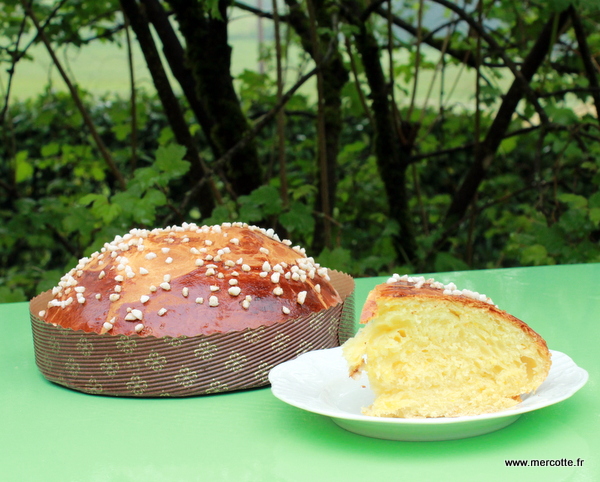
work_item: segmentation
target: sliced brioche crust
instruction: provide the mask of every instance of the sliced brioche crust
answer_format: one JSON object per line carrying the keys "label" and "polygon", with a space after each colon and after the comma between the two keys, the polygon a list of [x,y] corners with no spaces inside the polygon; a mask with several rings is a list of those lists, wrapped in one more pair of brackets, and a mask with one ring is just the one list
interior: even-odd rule
{"label": "sliced brioche crust", "polygon": [[449,417],[487,413],[504,409],[519,403],[521,395],[534,391],[546,378],[551,364],[549,351],[543,338],[522,321],[497,307],[487,296],[467,290],[459,291],[455,285],[443,285],[432,280],[396,276],[386,283],[378,285],[369,293],[359,320],[365,326],[342,347],[348,363],[350,376],[357,378],[364,369],[377,398],[372,406],[365,409],[364,413],[375,416],[408,417]]}
{"label": "sliced brioche crust", "polygon": [[386,300],[391,301],[406,297],[418,297],[422,299],[441,300],[454,304],[468,306],[490,312],[503,321],[514,325],[531,337],[533,342],[538,346],[541,354],[549,357],[549,351],[545,340],[524,322],[493,304],[489,298],[485,297],[486,301],[482,301],[482,297],[478,297],[459,294],[451,294],[446,290],[434,287],[430,284],[424,284],[420,286],[407,281],[399,281],[392,283],[386,283],[378,285],[368,294],[365,304],[360,316],[360,323],[365,324],[378,316],[378,309]]}

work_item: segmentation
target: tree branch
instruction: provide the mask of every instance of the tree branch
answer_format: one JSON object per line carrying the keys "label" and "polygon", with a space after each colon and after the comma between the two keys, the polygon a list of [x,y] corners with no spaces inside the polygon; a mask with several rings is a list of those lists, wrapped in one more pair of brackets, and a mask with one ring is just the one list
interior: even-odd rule
{"label": "tree branch", "polygon": [[0,126],[4,126],[5,119],[8,109],[10,96],[15,69],[16,64],[21,57],[17,54],[20,41],[23,34],[26,23],[26,17],[23,17],[19,29],[15,43],[14,49],[11,53],[9,50],[9,54],[11,57],[11,65],[9,69],[7,69],[8,74],[9,74],[4,103],[2,110],[0,113]]}
{"label": "tree branch", "polygon": [[67,238],[62,235],[55,226],[49,223],[45,223],[44,225],[53,235],[57,240],[69,253],[77,258],[81,258],[82,254],[80,249],[72,245]]}
{"label": "tree branch", "polygon": [[104,33],[84,38],[81,39],[81,44],[88,44],[94,41],[104,39],[110,39],[115,34],[126,28],[125,22],[124,24],[119,24],[114,27],[110,29],[107,29]]}
{"label": "tree branch", "polygon": [[[285,113],[283,108],[277,114],[276,118],[277,130],[277,157],[279,165],[280,193],[281,198],[284,208],[288,206],[289,202],[288,185],[286,160],[285,117]],[[272,0],[273,17],[275,37],[276,61],[276,78],[277,90],[276,94],[278,101],[283,94],[284,81],[283,77],[281,37],[280,26],[281,21],[276,0]]]}
{"label": "tree branch", "polygon": [[591,87],[580,87],[560,89],[555,91],[537,94],[541,98],[556,97],[560,97],[565,95],[569,93],[578,94],[587,93],[593,96],[600,95],[600,86],[595,87],[589,86]]}
{"label": "tree branch", "polygon": [[[390,87],[380,60],[380,49],[376,38],[365,22],[361,20],[361,6],[358,1],[348,0],[344,3],[344,13],[349,23],[357,28],[354,37],[357,50],[361,58],[370,91],[371,108],[373,113],[374,147],[379,174],[384,184],[390,218],[399,224],[399,233],[393,237],[393,241],[399,263],[410,264],[416,259],[417,248],[413,220],[409,211],[406,171],[410,163],[410,145],[401,141],[403,134],[402,126],[397,126],[394,121],[396,106],[390,102]],[[403,137],[410,138],[410,133]],[[405,123],[408,129],[411,124]]]}
{"label": "tree branch", "polygon": [[368,119],[370,124],[373,125],[374,120],[371,112],[367,104],[367,100],[360,83],[357,65],[356,62],[355,57],[352,51],[352,46],[349,38],[346,38],[345,41],[346,50],[350,61],[351,70],[361,106],[362,106],[365,117]]}
{"label": "tree branch", "polygon": [[[218,15],[210,15],[206,2],[182,0],[168,0],[186,42],[186,60],[193,74],[198,98],[202,99],[203,105],[214,124],[210,131],[210,136],[220,155],[227,151],[241,139],[250,127],[233,84],[231,73],[231,57],[232,49],[228,43],[228,24],[227,9],[229,5],[229,0],[217,0],[215,6],[218,10]],[[230,158],[228,163],[222,167],[227,177],[226,186],[230,184],[233,197],[248,194],[261,185],[262,179],[257,146],[253,143],[247,143],[243,150]]]}
{"label": "tree branch", "polygon": [[[317,163],[319,174],[319,179],[318,186],[320,207],[319,211],[323,213],[323,218],[322,231],[324,247],[332,248],[331,241],[331,224],[329,220],[332,214],[332,207],[330,201],[330,190],[327,149],[326,140],[328,132],[325,116],[324,80],[323,75],[323,69],[316,72],[317,78]],[[316,32],[318,26],[315,9],[314,0],[307,0],[307,5],[309,24],[310,42],[313,48],[312,56],[317,64],[322,64],[320,45],[320,39]]]}
{"label": "tree branch", "polygon": [[32,20],[36,28],[39,37],[44,44],[56,67],[64,81],[79,111],[83,118],[84,123],[89,130],[95,143],[105,162],[123,190],[127,187],[124,177],[117,167],[110,153],[98,133],[91,117],[84,106],[77,89],[72,83],[52,47],[48,38],[42,28],[33,10],[26,0],[20,0],[27,14]]}
{"label": "tree branch", "polygon": [[509,68],[518,83],[522,93],[520,97],[525,96],[533,106],[540,117],[541,123],[548,123],[549,121],[545,112],[538,102],[537,97],[535,93],[529,84],[531,78],[537,69],[537,65],[531,73],[529,71],[525,61],[520,70],[506,52],[484,28],[483,25],[474,20],[472,16],[449,0],[431,0],[454,12],[468,24],[471,29],[477,33],[504,62],[507,68]]}
{"label": "tree branch", "polygon": [[[421,154],[414,154],[411,159],[411,163],[415,163],[422,160],[440,156],[470,150],[474,148],[476,142],[470,142],[463,145]],[[503,140],[508,138],[522,135],[538,130],[541,126],[537,125],[534,126],[516,130],[508,133],[503,136]],[[555,125],[550,125],[548,129],[553,130],[560,128]]]}
{"label": "tree branch", "polygon": [[218,150],[213,141],[210,132],[214,126],[214,122],[211,118],[197,95],[197,86],[192,71],[187,65],[185,57],[185,52],[169,20],[167,12],[158,0],[141,0],[145,7],[148,18],[153,25],[162,43],[164,55],[174,76],[179,83],[191,109],[200,125],[205,136],[206,141],[211,149],[216,158],[219,154]]}
{"label": "tree branch", "polygon": [[[231,157],[244,148],[247,143],[253,140],[264,127],[271,121],[302,85],[317,73],[322,66],[316,66],[310,71],[302,76],[288,91],[284,93],[276,104],[270,110],[254,123],[250,130],[233,146],[214,163],[211,165],[214,167],[222,166],[229,161]],[[328,57],[326,55],[324,59]]]}
{"label": "tree branch", "polygon": [[[454,49],[447,45],[445,52],[449,55],[462,63],[474,68],[476,67],[473,53],[469,50],[463,49]],[[422,42],[427,45],[436,49],[442,51],[444,47],[445,40],[431,37],[433,33],[422,27]],[[394,25],[401,28],[415,37],[418,35],[418,29],[398,16],[392,14],[392,21]],[[361,17],[365,17],[365,13],[373,11],[383,18],[387,18],[389,14],[387,9],[379,6],[387,0],[372,3],[373,9],[367,8]]]}
{"label": "tree branch", "polygon": [[575,8],[571,5],[569,9],[573,26],[579,47],[579,51],[590,87],[591,94],[596,108],[597,117],[600,119],[600,85],[596,73],[596,69],[592,62],[592,55],[588,44],[586,35],[580,17]]}
{"label": "tree branch", "polygon": [[566,25],[568,18],[568,11],[564,11],[557,16],[553,15],[550,17],[524,61],[519,77],[514,80],[503,100],[501,105],[480,147],[479,151],[459,188],[455,194],[446,216],[446,225],[451,226],[456,225],[457,220],[461,220],[464,216],[477,191],[479,186],[485,177],[487,170],[493,161],[496,152],[511,122],[513,115],[518,104],[525,92],[523,81],[530,81],[546,57],[551,45],[556,25],[559,31]]}
{"label": "tree branch", "polygon": [[[255,122],[249,131],[233,146],[217,160],[210,165],[211,169],[218,169],[225,165],[231,158],[244,148],[246,144],[252,141],[262,130],[262,129],[272,121],[280,110],[284,107],[291,98],[309,79],[313,77],[322,66],[318,64],[310,71],[297,80],[297,82],[281,96],[275,105]],[[333,50],[331,44],[323,59],[324,64],[327,61]],[[201,184],[205,181],[201,180],[191,189],[196,189]]]}
{"label": "tree branch", "polygon": [[[303,48],[311,57],[316,64],[323,66],[317,73],[318,108],[317,113],[317,169],[318,173],[317,184],[318,193],[315,202],[315,210],[324,214],[315,218],[316,224],[312,245],[314,251],[319,252],[326,246],[331,247],[332,240],[330,219],[336,202],[337,178],[337,162],[342,125],[341,104],[341,91],[348,80],[349,75],[338,47],[338,5],[329,0],[310,0],[305,6],[296,0],[285,0],[289,8],[289,23],[300,38]],[[325,52],[331,50],[331,54],[326,61],[323,59]]]}
{"label": "tree branch", "polygon": [[130,81],[130,108],[131,118],[130,122],[131,130],[131,142],[130,140],[131,154],[130,164],[133,173],[136,167],[138,154],[137,155],[138,144],[137,139],[138,135],[137,116],[136,86],[135,77],[135,71],[133,61],[132,43],[131,38],[129,25],[126,14],[125,17],[126,25],[125,32],[126,36],[127,52],[128,65]]}
{"label": "tree branch", "polygon": [[[233,1],[232,4],[235,7],[240,9],[251,13],[258,17],[263,18],[272,19],[270,20],[275,20],[275,13],[269,13],[241,2],[237,1]],[[285,23],[289,21],[289,16],[284,14],[278,14],[278,21]]]}
{"label": "tree branch", "polygon": [[[176,141],[187,149],[185,158],[191,163],[191,176],[200,177],[208,175],[209,170],[197,149],[186,122],[179,102],[172,89],[150,30],[146,15],[138,6],[135,0],[120,0],[123,9],[129,20],[130,24],[136,35],[144,56],[166,116],[173,131]],[[201,197],[201,211],[206,214],[213,211],[215,200],[221,200],[217,188],[211,183],[213,198]]]}
{"label": "tree branch", "polygon": [[[8,108],[13,79],[15,71],[16,65],[25,55],[28,49],[36,42],[39,37],[39,33],[32,38],[30,40],[23,49],[19,52],[18,47],[26,25],[27,15],[25,15],[22,20],[18,31],[16,40],[14,43],[14,48],[12,52],[10,51],[9,47],[3,48],[7,51],[11,58],[11,66],[7,69],[7,73],[9,74],[7,87],[5,95],[5,101],[1,112],[0,113],[0,126],[3,126]],[[40,28],[43,31],[57,12],[67,0],[62,0],[56,6]],[[33,0],[29,3],[31,4]]]}

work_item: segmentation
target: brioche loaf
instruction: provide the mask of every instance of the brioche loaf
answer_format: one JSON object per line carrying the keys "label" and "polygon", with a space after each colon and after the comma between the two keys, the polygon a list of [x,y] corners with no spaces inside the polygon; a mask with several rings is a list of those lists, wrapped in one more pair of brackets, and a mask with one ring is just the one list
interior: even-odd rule
{"label": "brioche loaf", "polygon": [[46,322],[68,328],[101,334],[167,337],[206,335],[236,331],[270,325],[329,308],[341,302],[341,298],[330,282],[328,271],[306,255],[304,250],[287,240],[281,241],[273,231],[238,223],[226,223],[221,225],[200,227],[193,224],[150,230],[134,229],[123,236],[118,236],[88,258],[81,259],[78,265],[61,278],[46,309],[38,314]]}
{"label": "brioche loaf", "polygon": [[367,372],[370,385],[376,397],[372,406],[363,409],[363,413],[371,416],[411,418],[468,416],[494,412],[514,406],[521,401],[521,395],[533,392],[546,378],[551,364],[550,355],[545,341],[522,321],[499,309],[484,295],[467,290],[457,290],[454,284],[444,285],[433,280],[394,275],[388,282],[377,286],[368,295],[360,320],[365,326],[343,345],[343,353],[349,365],[350,376],[357,377],[363,369]]}

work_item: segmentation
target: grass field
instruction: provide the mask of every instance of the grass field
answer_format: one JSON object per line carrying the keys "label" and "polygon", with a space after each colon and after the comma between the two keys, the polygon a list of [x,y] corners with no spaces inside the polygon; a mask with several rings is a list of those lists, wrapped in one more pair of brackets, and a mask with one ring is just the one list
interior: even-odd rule
{"label": "grass field", "polygon": [[[71,47],[60,51],[59,58],[72,80],[85,90],[97,95],[108,93],[128,95],[129,89],[129,69],[126,49],[110,43],[95,42],[80,48]],[[24,99],[41,93],[50,82],[55,90],[66,90],[65,84],[54,66],[48,53],[43,45],[36,45],[29,51],[34,60],[21,60],[17,66],[11,93],[12,99]],[[258,64],[258,40],[256,34],[256,19],[241,18],[231,23],[230,43],[233,48],[233,57],[232,70],[235,76],[245,69],[256,69]],[[138,47],[137,42],[133,42],[134,52],[134,64],[137,87],[153,91],[153,87],[150,75],[146,67],[142,53]],[[3,70],[0,74],[0,91],[5,92],[7,75]]]}
{"label": "grass field", "polygon": [[[126,49],[113,44],[96,42],[78,49],[74,47],[60,51],[60,59],[67,70],[72,81],[76,82],[81,88],[97,96],[105,94],[129,95],[129,75]],[[42,92],[50,82],[54,90],[67,90],[43,45],[37,45],[31,51],[32,60],[22,60],[17,66],[11,93],[11,100],[23,99],[35,96]],[[230,44],[233,50],[232,73],[235,77],[245,69],[258,70],[258,52],[259,48],[257,19],[240,11],[230,23]],[[475,82],[474,74],[455,67],[450,67],[446,69],[445,89],[448,93],[456,85],[448,104],[471,107]],[[421,72],[416,96],[418,105],[423,105],[427,96],[429,105],[437,105],[439,98],[439,77],[438,75],[428,98],[428,94],[433,77],[433,72]],[[153,92],[154,88],[141,52],[134,41],[134,62],[137,87]],[[397,85],[406,89],[408,94],[398,94],[399,103],[407,103],[413,85],[400,85],[397,79]],[[7,74],[4,69],[0,74],[0,93],[4,96],[6,86]],[[309,82],[302,91],[310,96],[314,95],[314,82]],[[437,63],[439,53],[431,51],[430,60]],[[407,57],[399,55],[395,62],[402,63],[407,61]],[[265,23],[265,37],[269,38],[269,24]],[[296,75],[289,76],[292,82]],[[173,85],[177,90],[177,83],[173,81]]]}

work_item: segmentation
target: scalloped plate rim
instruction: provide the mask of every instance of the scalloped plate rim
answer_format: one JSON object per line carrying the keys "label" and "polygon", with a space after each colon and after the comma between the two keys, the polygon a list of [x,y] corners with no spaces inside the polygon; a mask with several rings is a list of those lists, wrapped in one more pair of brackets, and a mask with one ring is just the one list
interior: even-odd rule
{"label": "scalloped plate rim", "polygon": [[[352,413],[332,406],[327,407],[327,403],[310,395],[291,392],[291,397],[284,387],[282,390],[282,383],[290,381],[290,377],[297,368],[313,370],[317,375],[317,370],[323,367],[324,362],[338,362],[332,368],[338,370],[331,373],[328,380],[318,380],[319,384],[315,385],[315,395],[321,396],[327,382],[343,380],[349,378],[345,369],[345,364],[341,351],[341,347],[318,350],[305,353],[294,359],[283,363],[273,368],[268,375],[272,392],[275,397],[288,404],[306,411],[344,421],[363,422],[369,424],[382,424],[404,426],[428,426],[457,424],[513,417],[517,417],[523,414],[556,404],[569,398],[585,385],[589,378],[588,372],[579,366],[567,355],[558,351],[550,350],[553,361],[548,377],[535,393],[527,396],[524,401],[509,409],[497,412],[473,416],[468,416],[441,418],[410,419],[381,417],[375,417]],[[561,375],[557,370],[565,371],[565,367],[557,368],[554,361],[566,364],[566,368],[572,369],[577,377],[566,377],[568,383],[561,395],[544,399],[539,396],[548,391],[556,377]],[[363,386],[369,380],[364,375],[361,380],[355,381],[357,390]],[[529,397],[538,397],[531,402],[526,403]],[[341,367],[344,367],[344,373],[339,373]]]}

